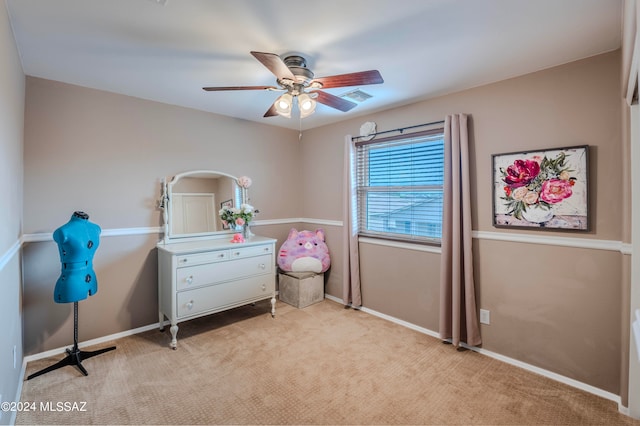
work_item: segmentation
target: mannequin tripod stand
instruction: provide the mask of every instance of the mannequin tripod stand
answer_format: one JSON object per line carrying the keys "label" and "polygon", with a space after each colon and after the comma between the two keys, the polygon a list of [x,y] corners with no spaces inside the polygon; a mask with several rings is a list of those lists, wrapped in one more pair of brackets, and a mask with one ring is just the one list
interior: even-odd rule
{"label": "mannequin tripod stand", "polygon": [[33,378],[65,366],[76,366],[86,377],[88,374],[87,370],[83,367],[82,362],[84,360],[109,351],[117,349],[115,346],[95,351],[81,351],[78,347],[78,303],[77,300],[74,304],[74,343],[73,348],[66,349],[67,356],[59,362],[28,376],[27,381]]}

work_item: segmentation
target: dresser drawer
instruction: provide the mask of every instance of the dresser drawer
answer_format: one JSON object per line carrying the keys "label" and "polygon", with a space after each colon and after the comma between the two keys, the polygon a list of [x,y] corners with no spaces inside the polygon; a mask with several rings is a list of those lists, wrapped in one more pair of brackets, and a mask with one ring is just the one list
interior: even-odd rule
{"label": "dresser drawer", "polygon": [[179,268],[202,264],[224,261],[230,259],[229,250],[218,250],[205,253],[200,253],[184,255],[177,256],[177,267]]}
{"label": "dresser drawer", "polygon": [[271,297],[275,290],[275,279],[273,275],[266,275],[262,276],[247,278],[233,282],[228,282],[178,293],[176,301],[177,305],[177,314],[178,318],[194,315],[209,311],[223,310],[231,305],[240,306],[244,302],[248,303],[263,298]]}
{"label": "dresser drawer", "polygon": [[178,291],[245,277],[264,274],[272,274],[274,269],[274,262],[272,254],[257,256],[238,259],[234,260],[180,268],[176,269],[176,288]]}
{"label": "dresser drawer", "polygon": [[234,248],[230,249],[230,255],[231,259],[246,257],[255,256],[266,254],[273,254],[273,245],[262,245],[264,246],[242,247]]}

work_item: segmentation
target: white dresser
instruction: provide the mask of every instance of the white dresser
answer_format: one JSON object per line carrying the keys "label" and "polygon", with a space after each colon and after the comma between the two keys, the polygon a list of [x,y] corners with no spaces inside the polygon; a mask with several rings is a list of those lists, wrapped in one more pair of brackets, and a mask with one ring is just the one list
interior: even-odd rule
{"label": "white dresser", "polygon": [[231,243],[228,238],[214,238],[185,242],[158,243],[159,291],[159,313],[160,327],[162,331],[165,317],[170,320],[172,340],[170,345],[173,349],[177,348],[178,323],[195,318],[271,298],[271,315],[275,316],[276,293],[275,288],[275,239],[255,236],[243,243]]}

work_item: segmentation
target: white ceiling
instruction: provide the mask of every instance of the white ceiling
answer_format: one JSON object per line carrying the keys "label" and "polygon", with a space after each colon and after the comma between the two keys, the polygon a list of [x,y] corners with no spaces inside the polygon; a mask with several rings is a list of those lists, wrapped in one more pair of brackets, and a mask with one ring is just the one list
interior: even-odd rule
{"label": "white ceiling", "polygon": [[[306,129],[551,67],[619,48],[621,44],[622,0],[186,0],[5,0],[25,74],[293,129]],[[337,96],[357,87],[374,96],[346,113],[318,104],[315,114],[303,120],[262,116],[280,93],[261,91],[205,92],[203,86],[275,85],[275,78],[249,51],[271,52],[280,55],[295,52],[307,58],[309,68],[319,77],[375,69],[379,70],[385,80],[384,84],[325,90]]]}

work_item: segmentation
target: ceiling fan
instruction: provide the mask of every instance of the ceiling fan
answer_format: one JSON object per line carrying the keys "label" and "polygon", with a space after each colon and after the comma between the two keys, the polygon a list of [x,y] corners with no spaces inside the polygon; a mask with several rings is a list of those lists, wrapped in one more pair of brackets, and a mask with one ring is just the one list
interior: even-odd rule
{"label": "ceiling fan", "polygon": [[292,55],[282,58],[276,54],[251,51],[250,53],[276,76],[276,81],[279,87],[273,86],[242,86],[220,87],[203,87],[204,91],[258,90],[285,91],[272,105],[263,116],[268,117],[279,115],[290,118],[294,99],[297,99],[301,119],[310,115],[315,111],[316,102],[326,105],[344,112],[348,111],[355,107],[356,103],[320,90],[331,88],[376,84],[380,84],[384,82],[378,70],[373,70],[316,78],[313,72],[307,68],[306,61],[302,56]]}

